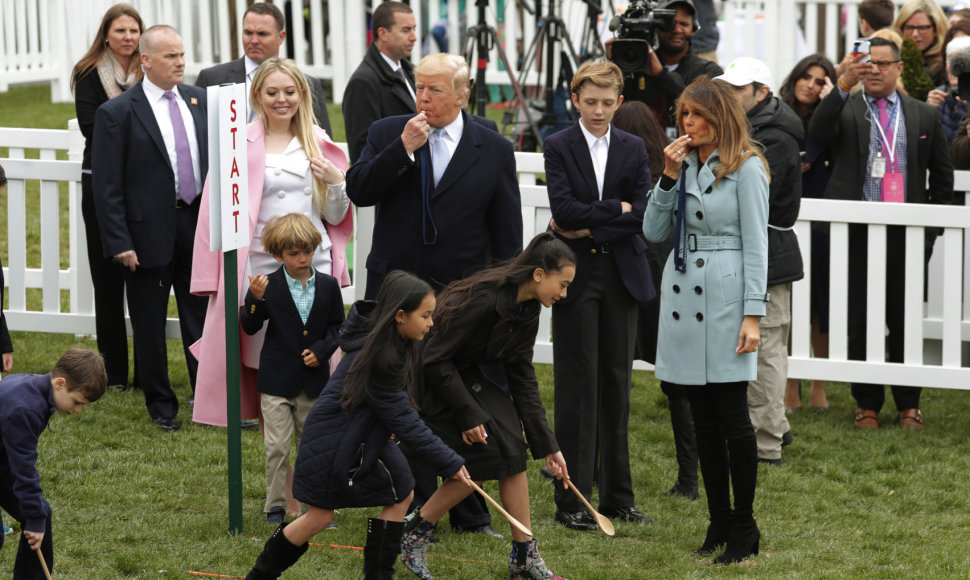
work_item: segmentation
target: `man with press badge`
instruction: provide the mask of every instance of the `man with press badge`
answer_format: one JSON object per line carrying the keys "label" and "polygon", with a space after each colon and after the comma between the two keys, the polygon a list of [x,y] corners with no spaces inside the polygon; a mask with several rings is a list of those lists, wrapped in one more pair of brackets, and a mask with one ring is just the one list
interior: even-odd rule
{"label": "man with press badge", "polygon": [[[820,143],[830,147],[834,162],[832,175],[826,190],[825,198],[890,203],[948,203],[952,200],[953,174],[949,148],[935,108],[896,91],[897,80],[903,69],[898,46],[886,39],[871,38],[868,53],[860,52],[838,80],[838,87],[820,102],[809,124],[809,134]],[[853,224],[849,226],[848,353],[849,360],[864,360],[866,355],[867,245],[867,225]],[[905,231],[904,226],[888,226],[886,238],[886,324],[889,330],[888,362],[903,362],[904,282],[909,273],[904,271]],[[853,382],[852,393],[858,404],[854,425],[858,428],[878,429],[878,414],[885,399],[884,386]],[[923,427],[919,405],[920,387],[892,386],[901,427],[919,430]],[[936,232],[927,229],[924,266],[930,255]],[[849,89],[861,80],[864,90],[850,95]]]}

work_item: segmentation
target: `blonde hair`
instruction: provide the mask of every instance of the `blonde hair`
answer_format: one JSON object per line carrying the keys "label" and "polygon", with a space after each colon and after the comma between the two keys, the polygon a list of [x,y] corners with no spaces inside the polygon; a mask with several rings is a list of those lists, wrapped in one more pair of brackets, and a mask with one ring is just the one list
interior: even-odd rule
{"label": "blonde hair", "polygon": [[289,213],[281,216],[277,216],[269,220],[261,233],[261,241],[265,251],[274,256],[281,256],[286,250],[295,249],[313,251],[322,243],[322,235],[309,218],[300,213]]}
{"label": "blonde hair", "polygon": [[906,22],[915,14],[921,12],[925,14],[934,27],[935,41],[923,54],[925,63],[930,69],[930,74],[935,75],[942,70],[944,41],[949,28],[947,19],[941,8],[932,0],[910,0],[901,7],[893,26],[899,34],[905,36],[903,29]]}
{"label": "blonde hair", "polygon": [[450,75],[452,79],[452,84],[455,94],[465,99],[470,93],[471,89],[469,69],[464,59],[457,55],[446,53],[436,53],[423,57],[414,70],[415,75]]}
{"label": "blonde hair", "polygon": [[676,122],[680,134],[685,134],[682,113],[685,105],[691,105],[698,115],[706,121],[710,134],[708,141],[701,143],[691,143],[692,146],[714,144],[717,148],[719,156],[719,164],[714,169],[717,185],[724,176],[738,170],[749,157],[759,157],[768,175],[768,165],[757,143],[750,137],[747,118],[731,85],[721,80],[712,80],[703,74],[687,87],[681,95],[676,104]]}
{"label": "blonde hair", "polygon": [[[291,118],[290,130],[298,140],[309,159],[322,155],[321,151],[317,143],[313,128],[316,122],[313,110],[312,94],[305,76],[293,60],[274,57],[265,60],[256,71],[252,81],[250,97],[251,108],[263,122],[264,130],[268,129],[267,115],[258,96],[268,76],[275,72],[282,72],[291,78],[296,85],[301,97],[296,114]],[[327,184],[314,176],[312,180],[314,209],[318,211],[322,209],[328,188]]]}
{"label": "blonde hair", "polygon": [[618,94],[622,93],[624,83],[623,78],[623,73],[616,64],[610,61],[585,61],[578,69],[574,75],[571,82],[571,92],[578,95],[584,83],[588,82],[598,87],[615,89]]}

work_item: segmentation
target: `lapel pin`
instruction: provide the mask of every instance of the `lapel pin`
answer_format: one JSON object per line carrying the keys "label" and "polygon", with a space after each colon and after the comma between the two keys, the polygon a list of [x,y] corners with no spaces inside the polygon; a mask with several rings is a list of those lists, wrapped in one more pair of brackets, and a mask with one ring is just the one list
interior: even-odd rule
{"label": "lapel pin", "polygon": [[190,100],[191,105],[198,105],[198,100],[196,97],[192,97]]}

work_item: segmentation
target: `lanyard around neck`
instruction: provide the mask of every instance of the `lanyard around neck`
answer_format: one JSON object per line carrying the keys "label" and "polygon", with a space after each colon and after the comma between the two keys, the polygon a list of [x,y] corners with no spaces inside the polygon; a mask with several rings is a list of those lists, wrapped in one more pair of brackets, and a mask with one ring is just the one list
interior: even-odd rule
{"label": "lanyard around neck", "polygon": [[[891,115],[891,122],[893,125],[893,135],[892,142],[890,143],[880,121],[877,118],[875,123],[878,129],[882,142],[885,146],[888,158],[889,164],[895,164],[895,153],[898,136],[899,116],[898,112],[902,102],[897,102],[894,106]],[[889,102],[887,98],[887,103]]]}

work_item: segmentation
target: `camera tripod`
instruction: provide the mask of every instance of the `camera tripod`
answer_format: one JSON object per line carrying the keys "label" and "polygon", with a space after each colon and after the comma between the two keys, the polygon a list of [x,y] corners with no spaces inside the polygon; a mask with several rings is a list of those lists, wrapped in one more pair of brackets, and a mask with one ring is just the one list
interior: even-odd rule
{"label": "camera tripod", "polygon": [[[542,86],[537,88],[537,96],[542,96],[533,102],[541,104],[540,127],[554,127],[563,123],[556,113],[555,107],[556,71],[556,53],[561,53],[558,78],[564,78],[568,84],[576,67],[584,60],[577,55],[564,22],[556,13],[556,4],[562,0],[549,0],[548,12],[544,17],[541,13],[541,0],[536,5],[536,34],[524,55],[518,81],[519,86],[525,86],[529,73],[534,68],[539,78],[544,80]],[[508,134],[510,126],[515,127],[521,123],[521,117],[531,118],[530,105],[522,99],[521,91],[516,91],[516,99],[510,103],[503,118],[502,134]],[[517,131],[517,149],[522,150],[534,150],[536,146],[541,148],[542,136],[535,125],[530,122],[530,136],[536,140],[534,144],[526,142],[525,131]],[[598,2],[595,7],[590,5],[589,18],[598,18]],[[584,57],[589,58],[593,55],[584,50]],[[588,27],[595,30],[595,24],[586,23]],[[590,38],[596,35],[590,32]],[[546,57],[544,65],[542,56]],[[584,31],[584,44],[586,35]]]}
{"label": "camera tripod", "polygon": [[[478,11],[478,24],[468,29],[463,56],[471,70],[474,65],[475,79],[472,90],[475,104],[474,109],[475,114],[484,117],[486,113],[487,92],[486,79],[486,71],[489,60],[489,52],[495,48],[500,61],[508,75],[518,102],[522,102],[521,86],[515,77],[504,50],[498,39],[497,31],[486,22],[486,9],[490,0],[475,0]],[[539,129],[529,110],[524,110],[526,122],[532,132],[539,139]],[[473,62],[473,52],[478,57]]]}

